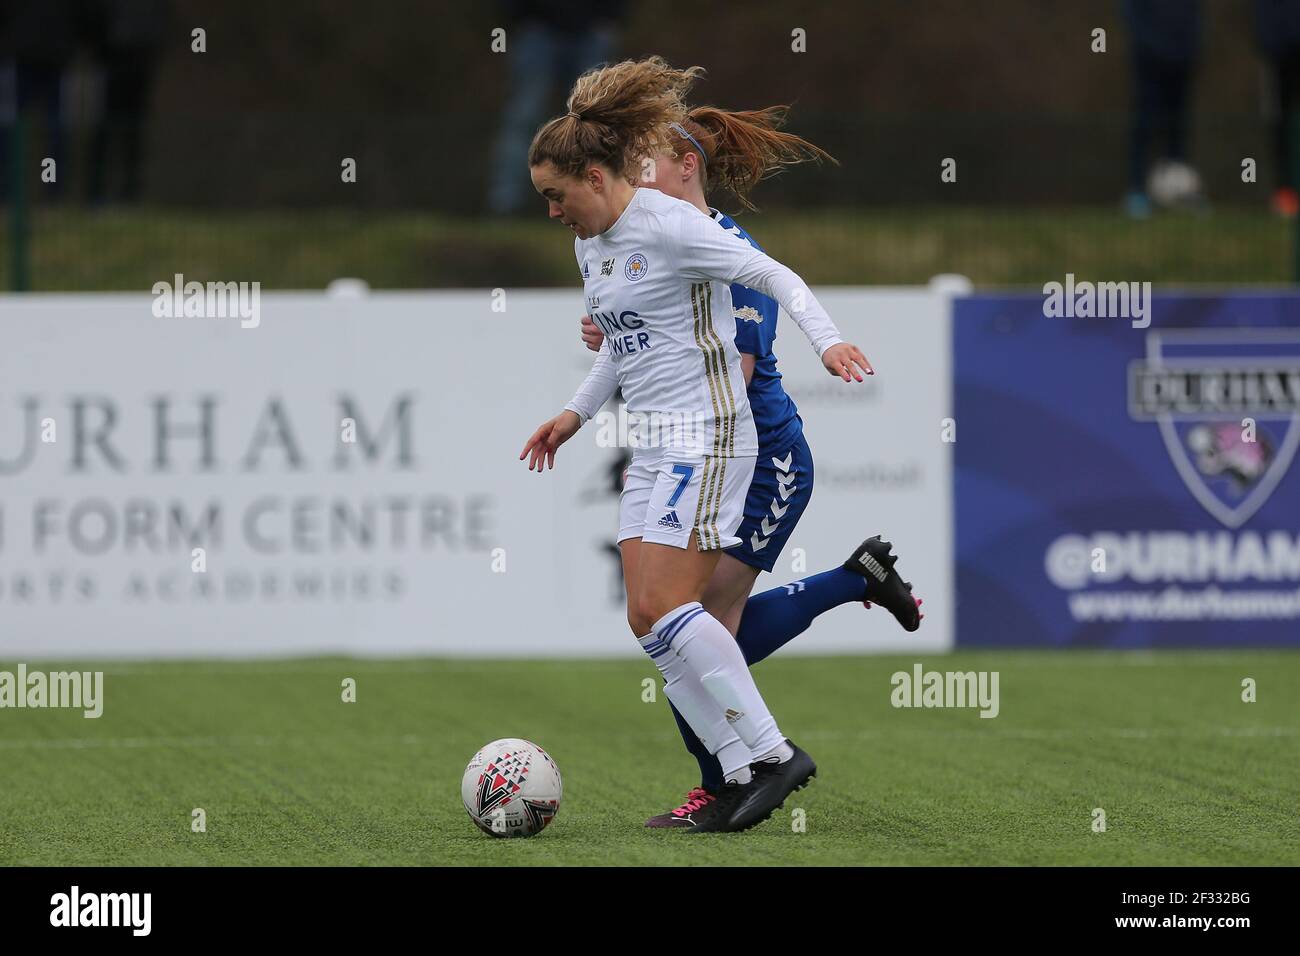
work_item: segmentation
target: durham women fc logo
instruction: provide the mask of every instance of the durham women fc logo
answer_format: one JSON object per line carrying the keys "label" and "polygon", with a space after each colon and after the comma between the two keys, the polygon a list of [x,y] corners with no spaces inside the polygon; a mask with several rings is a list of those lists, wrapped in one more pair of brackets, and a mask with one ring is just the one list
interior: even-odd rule
{"label": "durham women fc logo", "polygon": [[1202,329],[1168,329],[1147,334],[1147,359],[1129,365],[1129,408],[1134,420],[1156,421],[1175,468],[1194,497],[1214,517],[1230,529],[1239,527],[1261,508],[1286,475],[1300,441],[1300,336],[1297,330],[1260,328],[1210,328]]}

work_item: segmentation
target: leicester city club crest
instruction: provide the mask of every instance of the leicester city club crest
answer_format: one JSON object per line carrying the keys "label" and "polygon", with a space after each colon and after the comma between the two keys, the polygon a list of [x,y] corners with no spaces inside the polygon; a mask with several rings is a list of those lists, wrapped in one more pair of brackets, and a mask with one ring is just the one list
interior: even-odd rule
{"label": "leicester city club crest", "polygon": [[1202,329],[1166,329],[1148,334],[1146,360],[1132,363],[1129,374],[1129,405],[1132,418],[1156,422],[1173,464],[1194,498],[1215,518],[1230,529],[1239,527],[1261,508],[1286,475],[1300,440],[1300,330],[1265,328],[1206,328]]}
{"label": "leicester city club crest", "polygon": [[646,273],[648,265],[645,255],[637,253],[630,256],[625,265],[625,276],[628,281],[636,281],[642,278]]}

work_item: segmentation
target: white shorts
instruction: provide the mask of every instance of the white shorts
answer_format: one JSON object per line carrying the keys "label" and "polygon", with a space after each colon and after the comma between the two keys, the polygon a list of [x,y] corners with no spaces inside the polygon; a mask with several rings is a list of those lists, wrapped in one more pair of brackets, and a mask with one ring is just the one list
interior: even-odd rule
{"label": "white shorts", "polygon": [[661,448],[655,448],[633,457],[620,499],[620,522],[618,542],[639,537],[648,542],[687,548],[692,530],[697,531],[698,550],[703,551],[733,547],[741,542],[734,534],[742,520],[747,495],[755,470],[756,457],[721,457]]}

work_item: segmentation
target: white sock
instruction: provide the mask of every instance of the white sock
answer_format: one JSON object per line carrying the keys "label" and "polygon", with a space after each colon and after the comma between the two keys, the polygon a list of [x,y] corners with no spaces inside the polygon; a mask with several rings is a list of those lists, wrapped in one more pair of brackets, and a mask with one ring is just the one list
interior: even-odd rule
{"label": "white sock", "polygon": [[728,774],[724,773],[724,781],[727,783],[735,783],[743,785],[751,782],[753,775],[749,765],[738,768],[735,772]]}
{"label": "white sock", "polygon": [[[722,710],[725,719],[754,754],[770,755],[781,750],[784,738],[758,690],[739,647],[728,630],[696,601],[669,611],[653,627],[653,633],[661,642],[659,649],[666,648],[683,662],[687,671],[695,676],[703,688]],[[690,721],[689,715],[683,709],[682,714]]]}
{"label": "white sock", "polygon": [[787,742],[783,740],[781,744],[776,748],[759,756],[755,757],[752,762],[757,763],[783,763],[791,759],[794,753],[792,746]]}
{"label": "white sock", "polygon": [[708,750],[719,759],[725,779],[747,784],[751,776],[749,765],[753,754],[728,722],[715,701],[677,655],[671,652],[654,632],[637,640],[658,667],[665,679],[664,692]]}

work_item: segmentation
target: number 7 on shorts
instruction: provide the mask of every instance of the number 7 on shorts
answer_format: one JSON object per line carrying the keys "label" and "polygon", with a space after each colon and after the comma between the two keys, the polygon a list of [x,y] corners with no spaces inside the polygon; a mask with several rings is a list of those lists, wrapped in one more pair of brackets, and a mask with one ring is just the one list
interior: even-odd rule
{"label": "number 7 on shorts", "polygon": [[674,507],[692,477],[694,470],[693,466],[682,464],[675,464],[671,470],[672,473],[680,476],[680,480],[667,502],[668,507]]}

